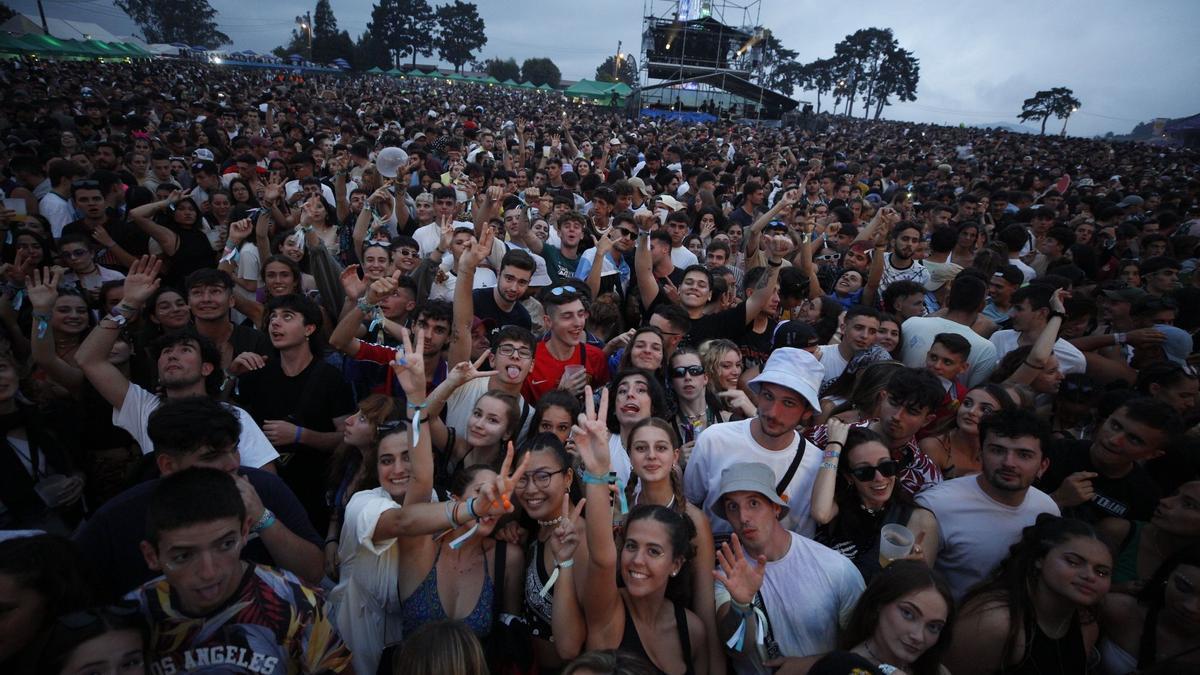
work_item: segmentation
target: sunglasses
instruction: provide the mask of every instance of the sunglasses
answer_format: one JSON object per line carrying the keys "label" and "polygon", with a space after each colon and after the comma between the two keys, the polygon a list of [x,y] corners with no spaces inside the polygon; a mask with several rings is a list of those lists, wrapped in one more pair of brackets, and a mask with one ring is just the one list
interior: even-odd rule
{"label": "sunglasses", "polygon": [[833,253],[831,254],[824,254],[816,256],[814,259],[818,261],[837,261],[841,259],[841,253]]}
{"label": "sunglasses", "polygon": [[695,377],[703,375],[704,371],[703,367],[698,365],[692,366],[684,366],[672,368],[671,373],[672,377],[677,378],[681,378],[689,375]]}
{"label": "sunglasses", "polygon": [[631,230],[624,228],[619,227],[615,230],[624,238],[629,238],[631,239],[637,237],[636,233]]}
{"label": "sunglasses", "polygon": [[72,182],[72,187],[82,189],[93,189],[101,187],[99,180],[85,179],[83,180],[77,180]]}
{"label": "sunglasses", "polygon": [[558,286],[549,290],[550,294],[557,297],[568,296],[576,296],[580,295],[580,291],[572,286]]}
{"label": "sunglasses", "polygon": [[853,478],[861,482],[866,482],[872,480],[877,472],[881,475],[886,478],[894,477],[898,472],[898,464],[893,460],[888,459],[881,462],[875,466],[863,466],[850,469],[849,472]]}

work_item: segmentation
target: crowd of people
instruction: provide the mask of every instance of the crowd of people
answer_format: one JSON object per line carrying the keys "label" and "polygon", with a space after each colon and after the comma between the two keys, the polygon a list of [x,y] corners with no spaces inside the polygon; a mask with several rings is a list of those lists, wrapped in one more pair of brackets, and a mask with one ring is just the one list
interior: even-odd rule
{"label": "crowd of people", "polygon": [[105,64],[14,59],[0,64],[0,172],[3,300],[0,304],[0,670],[10,673],[582,673],[757,674],[1188,673],[1200,669],[1200,441],[1196,333],[1200,328],[1200,154],[1183,148],[824,116],[805,128],[645,121],[541,92],[363,76],[313,77],[172,61]]}

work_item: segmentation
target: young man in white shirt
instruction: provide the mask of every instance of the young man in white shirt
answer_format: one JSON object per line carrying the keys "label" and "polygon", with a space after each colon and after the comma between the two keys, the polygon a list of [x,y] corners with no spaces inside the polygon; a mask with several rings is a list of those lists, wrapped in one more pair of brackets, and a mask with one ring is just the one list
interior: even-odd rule
{"label": "young man in white shirt", "polygon": [[[996,351],[995,357],[997,365],[1010,352],[1024,346],[1031,346],[1043,332],[1050,317],[1057,315],[1065,315],[1065,309],[1060,300],[1053,299],[1054,289],[1045,285],[1034,284],[1020,289],[1013,294],[1012,328],[995,332],[990,339]],[[1053,350],[1062,374],[1083,373],[1088,369],[1086,359],[1081,351],[1068,341],[1060,337],[1055,343]]]}
{"label": "young man in white shirt", "polygon": [[788,668],[806,666],[836,647],[840,628],[846,625],[865,586],[862,575],[848,558],[829,548],[785,529],[780,522],[788,513],[790,505],[775,492],[775,474],[768,465],[750,462],[728,465],[721,473],[718,500],[713,504],[717,514],[733,525],[732,540],[721,547],[715,592],[719,638],[727,643],[740,632],[742,639],[733,652],[735,670],[740,674],[761,673],[765,660]]}
{"label": "young man in white shirt", "polygon": [[820,450],[796,431],[821,409],[818,393],[824,369],[812,354],[799,349],[783,347],[772,351],[761,373],[748,384],[757,397],[757,415],[750,419],[711,425],[697,440],[684,477],[685,498],[709,514],[714,534],[723,534],[732,531],[732,525],[717,513],[714,506],[721,496],[720,483],[722,471],[731,464],[760,461],[771,468],[780,489],[792,507],[783,524],[788,529],[809,537],[815,533],[815,523],[809,515],[810,494],[820,461]]}
{"label": "young man in white shirt", "polygon": [[946,481],[918,494],[915,499],[921,509],[914,512],[907,526],[921,539],[927,563],[944,574],[956,599],[961,600],[970,588],[984,579],[1008,553],[1009,548],[1021,535],[1023,528],[1033,524],[1042,513],[1060,515],[1060,509],[1051,497],[1031,485],[1050,467],[1045,451],[1050,436],[1048,426],[1030,411],[1018,409],[1000,412],[985,418],[980,424],[982,473]]}

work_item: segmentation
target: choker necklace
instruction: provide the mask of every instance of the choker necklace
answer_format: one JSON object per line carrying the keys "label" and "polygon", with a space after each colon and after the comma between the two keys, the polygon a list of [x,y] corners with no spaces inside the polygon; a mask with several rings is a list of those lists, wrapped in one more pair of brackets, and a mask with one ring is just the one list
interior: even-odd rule
{"label": "choker necklace", "polygon": [[877,515],[881,513],[885,510],[886,506],[881,507],[876,509],[873,509],[860,502],[860,508],[868,514],[872,516]]}
{"label": "choker necklace", "polygon": [[565,517],[564,515],[561,515],[556,518],[547,521],[543,521],[539,520],[536,522],[542,527],[554,527],[564,521]]}

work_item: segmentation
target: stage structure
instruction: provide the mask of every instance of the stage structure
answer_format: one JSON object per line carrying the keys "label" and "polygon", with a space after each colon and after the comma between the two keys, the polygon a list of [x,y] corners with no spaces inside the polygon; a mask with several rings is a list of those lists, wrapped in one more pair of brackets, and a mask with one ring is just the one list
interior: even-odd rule
{"label": "stage structure", "polygon": [[718,117],[729,116],[739,119],[779,119],[782,114],[797,107],[797,103],[784,95],[764,88],[753,81],[761,76],[765,58],[764,49],[769,31],[760,25],[761,0],[644,0],[644,20],[641,51],[640,86],[635,97],[640,108],[689,113],[707,113]]}

